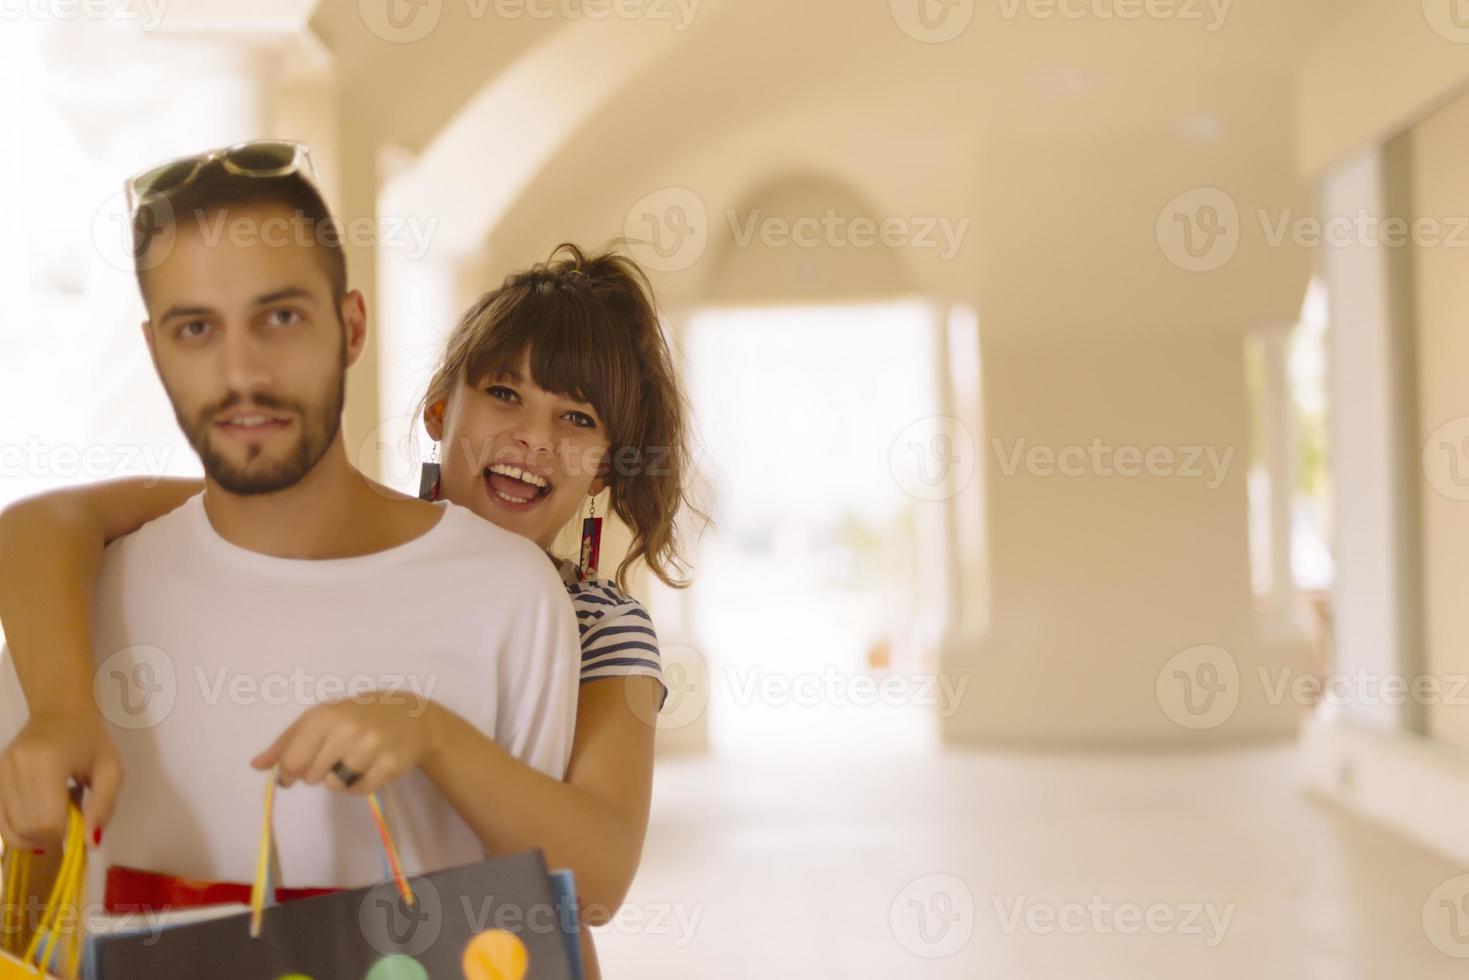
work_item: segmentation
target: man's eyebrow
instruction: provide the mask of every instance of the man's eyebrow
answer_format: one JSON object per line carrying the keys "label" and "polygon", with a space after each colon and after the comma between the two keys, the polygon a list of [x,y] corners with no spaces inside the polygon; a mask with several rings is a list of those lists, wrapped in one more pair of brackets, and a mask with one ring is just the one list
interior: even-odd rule
{"label": "man's eyebrow", "polygon": [[[292,286],[283,288],[257,297],[253,300],[253,306],[262,307],[287,299],[303,299],[315,305],[316,297],[305,288]],[[216,312],[213,308],[202,306],[193,306],[175,305],[164,312],[160,319],[160,323],[179,317],[209,316]]]}
{"label": "man's eyebrow", "polygon": [[316,296],[304,288],[292,286],[259,296],[254,301],[254,305],[258,307],[267,305],[287,299],[302,299],[315,304]]}
{"label": "man's eyebrow", "polygon": [[178,317],[187,316],[191,317],[200,316],[208,316],[214,313],[213,309],[200,306],[183,306],[175,305],[164,312],[160,318],[160,323]]}

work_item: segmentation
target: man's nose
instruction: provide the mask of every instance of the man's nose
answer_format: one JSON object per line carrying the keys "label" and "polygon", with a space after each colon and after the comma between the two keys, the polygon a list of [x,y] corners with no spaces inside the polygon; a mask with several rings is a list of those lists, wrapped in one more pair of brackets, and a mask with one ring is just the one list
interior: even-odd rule
{"label": "man's nose", "polygon": [[247,326],[226,328],[224,342],[219,345],[221,379],[228,388],[246,396],[258,389],[270,387],[271,377],[269,354]]}

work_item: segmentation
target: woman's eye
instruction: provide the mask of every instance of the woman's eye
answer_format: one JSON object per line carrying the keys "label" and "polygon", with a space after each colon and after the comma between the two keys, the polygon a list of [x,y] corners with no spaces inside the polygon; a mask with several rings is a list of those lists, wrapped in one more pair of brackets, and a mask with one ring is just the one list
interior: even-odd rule
{"label": "woman's eye", "polygon": [[565,417],[572,421],[573,424],[579,427],[590,428],[596,428],[596,421],[586,414],[581,412],[573,411],[568,413]]}
{"label": "woman's eye", "polygon": [[505,401],[513,401],[518,397],[515,391],[506,387],[497,385],[493,385],[486,389],[487,393],[492,397]]}

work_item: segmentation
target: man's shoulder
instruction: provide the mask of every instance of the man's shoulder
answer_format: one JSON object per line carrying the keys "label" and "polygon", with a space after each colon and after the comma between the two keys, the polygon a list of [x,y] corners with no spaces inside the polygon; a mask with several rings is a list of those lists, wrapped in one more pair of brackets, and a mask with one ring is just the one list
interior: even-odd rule
{"label": "man's shoulder", "polygon": [[127,555],[149,553],[159,549],[169,549],[187,541],[197,530],[196,520],[202,508],[202,491],[187,499],[176,508],[147,522],[134,531],[113,540],[105,547],[103,561],[116,561]]}
{"label": "man's shoulder", "polygon": [[527,538],[498,526],[465,507],[445,501],[446,512],[442,547],[452,550],[456,557],[481,568],[492,579],[517,589],[520,596],[528,592],[552,591],[565,596],[565,587],[551,558],[536,544]]}

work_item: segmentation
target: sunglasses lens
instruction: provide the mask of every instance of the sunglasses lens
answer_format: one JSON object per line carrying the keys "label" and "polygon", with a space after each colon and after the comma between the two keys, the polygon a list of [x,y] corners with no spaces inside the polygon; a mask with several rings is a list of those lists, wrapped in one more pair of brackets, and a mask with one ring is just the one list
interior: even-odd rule
{"label": "sunglasses lens", "polygon": [[297,147],[292,143],[271,141],[257,141],[233,148],[227,155],[228,162],[239,171],[246,173],[269,174],[278,173],[289,169],[296,159]]}
{"label": "sunglasses lens", "polygon": [[136,195],[140,198],[155,194],[166,193],[176,188],[186,181],[194,171],[197,162],[192,159],[172,162],[159,167],[137,178],[134,185]]}

